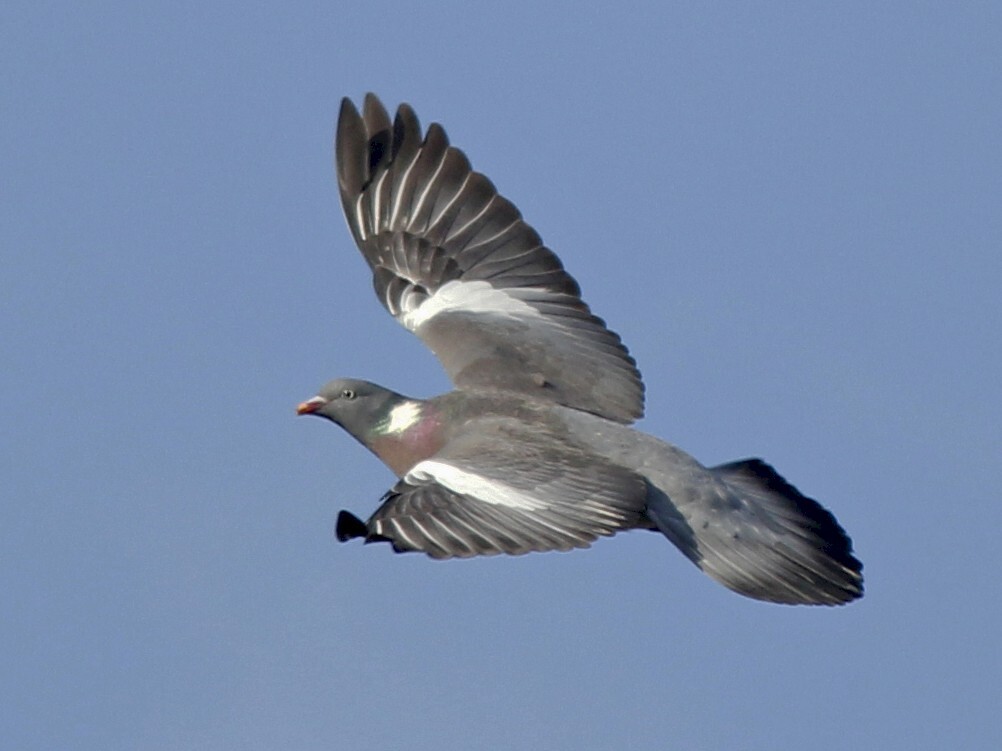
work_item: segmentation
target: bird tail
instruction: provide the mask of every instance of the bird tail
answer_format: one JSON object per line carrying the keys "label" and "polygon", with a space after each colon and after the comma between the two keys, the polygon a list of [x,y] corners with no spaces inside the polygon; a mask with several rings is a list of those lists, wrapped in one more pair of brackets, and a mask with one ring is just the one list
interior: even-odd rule
{"label": "bird tail", "polygon": [[707,484],[707,490],[681,504],[655,488],[647,513],[661,531],[705,573],[736,592],[756,599],[789,604],[845,604],[863,595],[862,564],[853,555],[851,541],[829,510],[802,494],[761,459],[748,459],[708,469],[715,481]]}

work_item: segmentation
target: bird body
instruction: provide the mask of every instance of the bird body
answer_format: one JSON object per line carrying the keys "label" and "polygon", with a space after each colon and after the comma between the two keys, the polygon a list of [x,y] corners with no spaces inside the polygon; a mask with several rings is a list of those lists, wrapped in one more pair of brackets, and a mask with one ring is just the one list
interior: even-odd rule
{"label": "bird body", "polygon": [[424,135],[411,108],[402,104],[393,123],[377,98],[368,95],[361,115],[349,100],[343,100],[336,142],[338,183],[349,227],[372,271],[375,290],[387,310],[435,352],[458,389],[427,400],[411,398],[360,379],[336,379],[299,407],[299,414],[315,414],[335,422],[378,456],[399,479],[366,522],[343,510],[338,518],[338,538],[390,542],[396,551],[420,551],[437,558],[573,549],[627,529],[660,531],[705,573],[740,594],[768,601],[803,604],[842,604],[862,595],[862,566],[852,554],[851,542],[832,515],[757,458],[708,468],[680,449],[629,425],[643,413],[643,386],[637,366],[618,337],[582,302],[577,284],[513,206],[447,140],[440,126],[433,124]]}

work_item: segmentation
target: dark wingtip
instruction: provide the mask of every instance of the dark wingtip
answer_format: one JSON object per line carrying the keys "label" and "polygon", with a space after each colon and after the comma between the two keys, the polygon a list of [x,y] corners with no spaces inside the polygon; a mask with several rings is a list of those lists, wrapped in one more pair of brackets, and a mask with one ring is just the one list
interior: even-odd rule
{"label": "dark wingtip", "polygon": [[355,107],[353,102],[350,97],[344,96],[341,100],[340,112],[342,115],[353,112],[357,113],[357,109]]}
{"label": "dark wingtip", "polygon": [[386,111],[379,97],[375,93],[370,91],[365,94],[363,98],[363,110],[367,113],[372,113],[381,112],[385,117]]}
{"label": "dark wingtip", "polygon": [[421,145],[422,136],[420,123],[413,109],[407,103],[402,103],[398,107],[393,123],[392,154],[393,159],[403,158],[408,161],[415,156]]}
{"label": "dark wingtip", "polygon": [[382,131],[390,131],[391,127],[391,121],[388,113],[381,101],[374,93],[370,92],[364,96],[362,107],[362,115],[363,119],[366,124],[367,131],[370,137]]}
{"label": "dark wingtip", "polygon": [[336,128],[335,145],[335,168],[343,202],[354,196],[361,190],[365,177],[363,162],[364,157],[365,131],[361,116],[350,98],[346,97],[342,99]]}
{"label": "dark wingtip", "polygon": [[338,515],[336,523],[335,533],[339,542],[345,542],[351,539],[360,538],[366,538],[369,533],[368,529],[363,521],[351,513],[345,510],[341,510]]}
{"label": "dark wingtip", "polygon": [[351,99],[348,97],[343,97],[341,101],[336,129],[338,140],[343,140],[345,132],[350,128],[358,128],[356,124],[361,122],[361,115]]}

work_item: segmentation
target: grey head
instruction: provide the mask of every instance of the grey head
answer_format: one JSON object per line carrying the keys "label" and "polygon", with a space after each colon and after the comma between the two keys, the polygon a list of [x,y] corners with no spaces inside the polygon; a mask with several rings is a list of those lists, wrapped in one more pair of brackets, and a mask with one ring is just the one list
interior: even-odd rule
{"label": "grey head", "polygon": [[364,445],[371,446],[372,437],[383,431],[395,408],[405,403],[415,403],[416,401],[373,383],[358,379],[342,378],[330,381],[322,387],[317,395],[301,403],[296,410],[299,415],[312,414],[325,418],[337,424]]}

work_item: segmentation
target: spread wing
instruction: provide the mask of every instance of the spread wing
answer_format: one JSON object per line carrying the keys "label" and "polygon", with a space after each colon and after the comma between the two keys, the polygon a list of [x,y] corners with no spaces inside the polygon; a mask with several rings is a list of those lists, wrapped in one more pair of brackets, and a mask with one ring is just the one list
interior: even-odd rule
{"label": "spread wing", "polygon": [[376,295],[395,318],[432,348],[457,388],[511,390],[629,423],[643,415],[643,386],[636,364],[619,338],[582,302],[578,285],[511,202],[500,196],[488,178],[472,169],[464,153],[450,144],[442,127],[433,123],[424,136],[412,108],[402,103],[393,122],[376,96],[367,94],[361,115],[349,99],[343,99],[337,130],[336,167],[343,208],[354,239],[372,270]]}
{"label": "spread wing", "polygon": [[643,513],[649,488],[642,477],[580,450],[540,436],[539,431],[510,420],[494,420],[478,425],[474,437],[466,436],[447,445],[439,454],[414,466],[384,497],[383,502],[368,521],[362,522],[344,511],[339,518],[337,533],[341,541],[360,536],[370,541],[390,541],[396,551],[422,551],[435,558],[468,557],[479,555],[510,554],[588,547],[598,536],[610,536],[621,530],[647,525]]}

